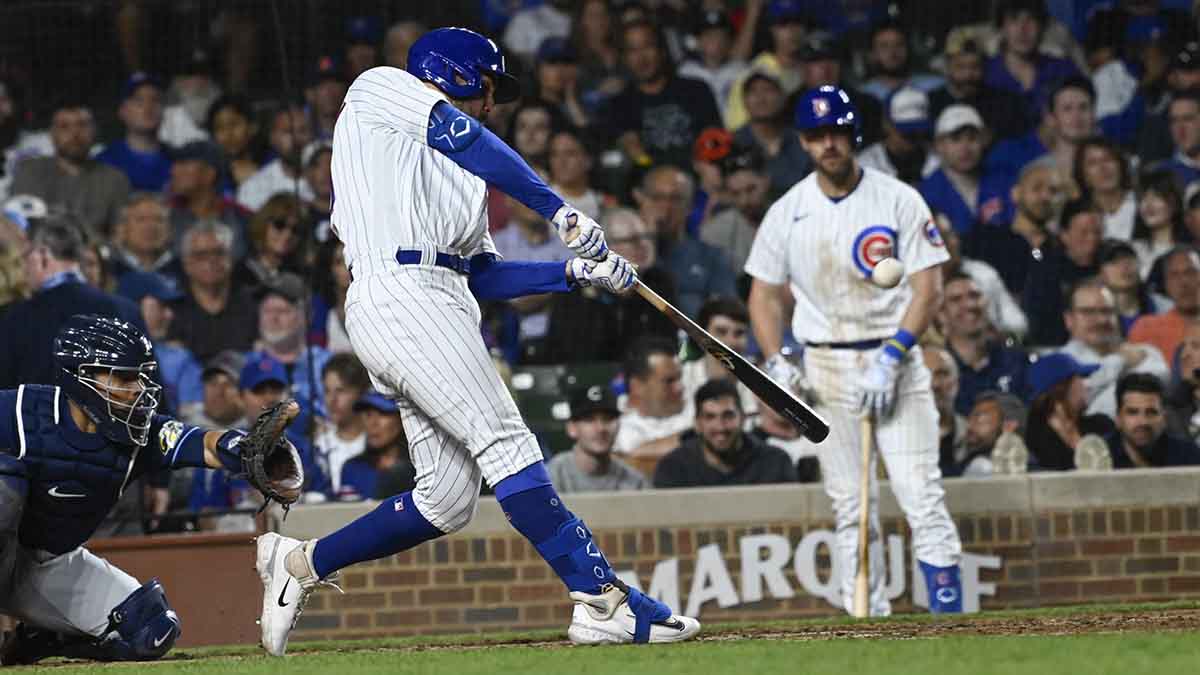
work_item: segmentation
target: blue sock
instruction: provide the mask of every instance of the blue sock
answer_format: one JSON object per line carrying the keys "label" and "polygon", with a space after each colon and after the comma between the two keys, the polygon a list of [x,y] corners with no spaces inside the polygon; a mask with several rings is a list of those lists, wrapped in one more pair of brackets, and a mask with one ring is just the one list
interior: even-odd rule
{"label": "blue sock", "polygon": [[959,566],[955,565],[947,567],[938,567],[921,561],[917,561],[924,576],[929,597],[929,607],[931,614],[962,613],[962,591]]}
{"label": "blue sock", "polygon": [[318,540],[313,552],[314,568],[319,578],[324,578],[336,571],[355,563],[380,558],[406,550],[427,541],[443,536],[443,532],[428,522],[415,506],[410,491],[383,501],[375,510],[360,517],[327,536]]}
{"label": "blue sock", "polygon": [[616,577],[585,524],[567,509],[553,487],[542,462],[538,462],[497,483],[495,487],[496,496],[510,523],[533,544],[535,548],[560,577],[569,590],[598,593],[602,584],[613,582]]}

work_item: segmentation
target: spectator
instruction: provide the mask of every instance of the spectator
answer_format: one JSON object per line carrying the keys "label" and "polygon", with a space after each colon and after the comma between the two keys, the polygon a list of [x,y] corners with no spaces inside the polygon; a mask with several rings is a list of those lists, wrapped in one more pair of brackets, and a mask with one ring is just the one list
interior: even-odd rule
{"label": "spectator", "polygon": [[700,240],[724,252],[729,256],[732,269],[740,273],[748,256],[758,227],[769,205],[770,179],[766,173],[762,156],[755,148],[738,148],[722,162],[723,181],[730,208],[723,209],[703,222],[700,228]]}
{"label": "spectator", "polygon": [[1086,389],[1084,379],[1097,370],[1099,366],[1081,364],[1068,354],[1055,353],[1042,356],[1029,369],[1029,383],[1031,399],[1025,443],[1032,454],[1032,466],[1045,470],[1093,469],[1104,462],[1108,454],[1101,438],[1113,429],[1113,422],[1104,415],[1084,415],[1087,404]]}
{"label": "spectator", "polygon": [[229,227],[220,223],[199,223],[184,234],[180,247],[188,295],[175,309],[176,314],[169,337],[180,342],[202,361],[206,361],[225,349],[243,352],[250,350],[257,335],[257,317],[255,305],[250,294],[233,283],[231,249],[234,235]]}
{"label": "spectator", "polygon": [[22,132],[21,128],[23,123],[22,116],[18,110],[11,92],[4,81],[0,81],[0,201],[7,200],[9,193],[8,189],[19,157],[18,145]]}
{"label": "spectator", "polygon": [[312,312],[312,325],[310,329],[311,342],[324,347],[331,352],[353,351],[345,326],[345,310],[346,296],[351,280],[344,258],[344,245],[336,237],[332,237],[321,245],[317,255],[315,280],[316,286]]}
{"label": "spectator", "polygon": [[940,315],[940,324],[946,338],[946,349],[954,359],[959,371],[959,384],[955,407],[958,414],[965,415],[971,410],[975,398],[980,392],[988,390],[1019,394],[1025,389],[1029,359],[1025,352],[993,338],[984,311],[982,294],[974,280],[964,274],[948,276],[944,282],[944,300]]}
{"label": "spectator", "polygon": [[45,218],[33,227],[23,259],[27,288],[33,292],[29,299],[14,303],[4,309],[0,334],[0,389],[13,389],[23,384],[56,384],[51,345],[65,319],[77,314],[97,314],[116,317],[130,323],[145,332],[146,328],[137,307],[127,299],[106,293],[86,283],[80,265],[85,244],[80,226],[68,215]]}
{"label": "spectator", "polygon": [[988,263],[997,270],[1009,291],[1019,297],[1023,293],[1031,265],[1039,258],[1044,247],[1054,245],[1047,228],[1056,213],[1062,188],[1059,172],[1051,160],[1046,158],[1028,164],[1022,169],[1019,179],[1010,192],[1015,211],[1010,225],[994,224],[974,228],[966,240],[964,250],[966,256]]}
{"label": "spectator", "polygon": [[1065,205],[1061,218],[1061,230],[1057,245],[1043,247],[1041,260],[1031,265],[1023,296],[1023,305],[1030,322],[1029,342],[1036,345],[1062,345],[1068,337],[1063,319],[1065,292],[1077,282],[1098,273],[1098,252],[1103,230],[1100,212],[1094,205],[1083,200],[1076,200]]}
{"label": "spectator", "polygon": [[532,62],[539,46],[548,38],[567,38],[571,28],[571,17],[568,13],[573,3],[569,0],[549,0],[545,4],[519,10],[508,23],[503,36],[503,41],[506,51],[527,62]]}
{"label": "spectator", "polygon": [[219,147],[207,141],[196,141],[177,150],[171,166],[170,188],[171,198],[170,223],[177,240],[196,222],[215,220],[230,226],[234,233],[233,255],[239,259],[246,254],[245,227],[252,214],[232,199],[223,195],[220,188],[220,174],[223,162]]}
{"label": "spectator", "polygon": [[304,172],[304,179],[313,191],[313,198],[304,204],[304,220],[309,221],[300,231],[302,242],[309,238],[309,233],[319,241],[324,241],[331,237],[332,231],[330,220],[333,202],[332,161],[332,144],[326,141],[315,141],[306,146],[302,154],[302,165]]}
{"label": "spectator", "polygon": [[577,131],[565,128],[554,132],[549,141],[548,164],[550,183],[553,189],[565,200],[584,213],[594,218],[599,214],[604,202],[604,196],[593,189],[590,183],[590,174],[593,164],[593,156],[583,136]]}
{"label": "spectator", "polygon": [[985,85],[1022,96],[1025,100],[1027,117],[1032,121],[1036,116],[1041,98],[1054,82],[1080,74],[1070,61],[1040,53],[1039,46],[1049,18],[1044,0],[1004,0],[997,3],[995,24],[1001,35],[1000,52],[988,60],[985,71]]}
{"label": "spectator", "polygon": [[118,115],[125,128],[125,137],[110,144],[95,158],[120,170],[128,177],[133,189],[141,191],[162,192],[170,179],[171,161],[169,153],[159,140],[159,129],[163,120],[163,93],[160,82],[143,72],[137,72],[130,76],[123,87]]}
{"label": "spectator", "polygon": [[202,409],[183,416],[189,424],[212,428],[247,428],[249,424],[244,405],[239,392],[239,382],[241,371],[245,363],[245,357],[239,352],[228,350],[219,353],[206,363],[201,374],[203,389]]}
{"label": "spectator", "polygon": [[914,186],[938,168],[937,157],[929,151],[932,124],[929,115],[929,102],[926,93],[906,85],[893,93],[886,105],[886,114],[883,126],[884,134],[883,140],[868,146],[858,154],[858,161],[863,167],[872,168]]}
{"label": "spectator", "polygon": [[702,130],[693,145],[692,170],[700,182],[693,201],[694,205],[687,224],[689,233],[693,233],[715,213],[722,211],[727,205],[727,199],[722,171],[723,164],[734,150],[734,137],[727,129],[713,127]]}
{"label": "spectator", "polygon": [[[310,71],[304,97],[308,107],[310,129],[314,138],[324,140],[332,140],[335,123],[348,87],[343,70],[338,62],[333,56],[320,56]],[[306,146],[308,141],[299,144],[300,149]]]}
{"label": "spectator", "polygon": [[[806,82],[802,70],[803,64],[801,58],[809,23],[809,19],[801,3],[783,0],[769,2],[767,9],[767,23],[770,34],[770,49],[758,54],[750,63],[750,72],[767,72],[773,74],[782,85],[785,96],[789,97],[803,88],[818,86]],[[737,130],[749,121],[748,109],[744,97],[744,79],[734,83],[725,107],[725,127]]]}
{"label": "spectator", "polygon": [[923,361],[931,376],[931,388],[938,417],[939,443],[939,463],[943,476],[954,476],[958,458],[962,455],[967,424],[966,418],[956,412],[955,405],[959,389],[959,371],[955,359],[945,348],[932,344],[921,346],[921,354]]}
{"label": "spectator", "polygon": [[621,60],[616,38],[614,15],[608,0],[583,0],[577,3],[572,23],[570,38],[578,50],[579,64],[579,86],[582,100],[589,113],[595,113],[602,109],[609,99],[624,89],[626,82],[621,66]]}
{"label": "spectator", "polygon": [[17,164],[10,188],[11,195],[33,195],[43,200],[48,207],[55,207],[71,211],[88,232],[107,236],[118,219],[118,211],[125,203],[130,191],[130,182],[122,172],[90,158],[90,151],[95,139],[95,128],[91,111],[83,104],[67,103],[56,108],[52,115],[49,133],[53,144],[54,157],[30,157]]}
{"label": "spectator", "polygon": [[344,463],[341,473],[341,485],[336,495],[341,500],[366,499],[380,499],[411,490],[416,486],[416,472],[409,455],[409,448],[401,416],[396,403],[375,390],[369,390],[354,405],[354,412],[363,414],[366,433],[364,452]]}
{"label": "spectator", "polygon": [[963,257],[960,237],[951,226],[948,218],[943,213],[933,212],[934,221],[941,235],[950,259],[940,267],[944,280],[957,273],[965,274],[975,281],[978,289],[982,294],[988,320],[995,331],[1019,337],[1023,337],[1028,331],[1028,320],[1016,301],[1006,288],[997,271],[985,262]]}
{"label": "spectator", "polygon": [[227,95],[215,101],[209,110],[206,121],[206,127],[212,139],[220,148],[226,163],[227,176],[222,176],[222,189],[226,196],[234,196],[241,185],[262,167],[255,157],[255,148],[258,126],[248,100],[237,95]]}
{"label": "spectator", "polygon": [[271,119],[269,144],[276,157],[239,185],[237,193],[237,202],[254,212],[260,209],[270,197],[279,192],[286,192],[296,194],[306,201],[313,199],[313,191],[302,176],[302,150],[313,138],[313,131],[303,108],[294,104],[289,104],[276,111]]}
{"label": "spectator", "polygon": [[[1151,44],[1153,40],[1144,40],[1150,35],[1136,22],[1125,23],[1116,11],[1101,9],[1091,15],[1084,44],[1090,77],[1097,93],[1096,110],[1100,125],[1105,135],[1127,147],[1133,147],[1144,116],[1146,102],[1139,90],[1155,90],[1160,68],[1152,62],[1144,72],[1136,57],[1143,44]],[[1165,62],[1165,54],[1153,58],[1156,63]]]}
{"label": "spectator", "polygon": [[350,16],[346,21],[346,29],[343,56],[345,65],[343,72],[347,81],[352,81],[365,71],[379,65],[379,51],[377,47],[381,40],[382,24],[378,16]]}
{"label": "spectator", "polygon": [[353,353],[336,353],[331,356],[321,370],[326,416],[317,420],[314,436],[314,458],[330,481],[330,492],[334,495],[339,494],[342,486],[342,467],[348,460],[362,454],[366,449],[366,436],[364,418],[355,410],[357,403],[372,386],[367,371]]}
{"label": "spectator", "polygon": [[1190,238],[1184,220],[1182,195],[1176,177],[1166,170],[1154,170],[1143,174],[1138,183],[1135,224],[1132,233],[1132,245],[1138,256],[1141,278],[1147,278],[1150,274],[1154,261],[1177,245],[1187,243]]}
{"label": "spectator", "polygon": [[303,279],[293,274],[284,272],[262,287],[258,297],[258,340],[255,347],[264,355],[282,364],[286,371],[290,394],[300,404],[302,412],[294,423],[302,430],[309,414],[324,415],[324,394],[320,373],[331,355],[323,347],[306,345],[305,306],[309,300],[309,294]]}
{"label": "spectator", "polygon": [[202,369],[200,364],[184,346],[167,338],[174,315],[172,305],[183,298],[184,294],[173,280],[158,274],[145,272],[130,272],[122,277],[118,289],[118,295],[128,299],[138,306],[147,329],[146,335],[151,339],[159,366],[159,380],[163,385],[166,398],[167,408],[185,417],[202,406],[203,397]]}
{"label": "spectator", "polygon": [[1189,466],[1200,465],[1200,450],[1191,439],[1168,433],[1164,386],[1155,376],[1138,373],[1131,373],[1122,377],[1115,386],[1117,412],[1116,429],[1105,437],[1112,456],[1113,469]]}
{"label": "spectator", "polygon": [[[1167,164],[1184,190],[1200,180],[1200,90],[1192,89],[1175,93],[1167,108],[1166,119],[1174,151]],[[1200,50],[1196,54],[1200,58]]]}
{"label": "spectator", "polygon": [[955,231],[964,237],[979,223],[989,221],[1003,210],[1003,201],[1006,185],[995,177],[983,173],[982,166],[983,153],[990,140],[982,118],[974,108],[959,103],[945,109],[938,118],[934,131],[934,146],[939,167],[920,182],[918,188],[931,210],[943,212],[948,217]]}
{"label": "spectator", "polygon": [[988,391],[980,394],[967,419],[967,427],[962,456],[955,459],[951,469],[955,474],[947,474],[943,467],[943,475],[959,475],[966,477],[1021,474],[1026,472],[1029,459],[1029,450],[1023,439],[1027,414],[1024,405],[1018,397],[1011,394]]}
{"label": "spectator", "polygon": [[570,416],[566,426],[567,435],[575,442],[569,451],[557,453],[546,465],[554,486],[560,493],[631,490],[645,489],[651,487],[645,477],[612,455],[620,421],[620,415],[615,397],[606,386],[593,386],[573,391],[569,402]]}
{"label": "spectator", "polygon": [[692,426],[692,411],[683,393],[681,370],[675,346],[669,339],[658,337],[640,338],[630,347],[624,369],[625,382],[628,389],[628,398],[614,445],[614,452],[635,458],[658,460],[680,444],[683,433]]}
{"label": "spectator", "polygon": [[784,88],[778,77],[765,70],[755,70],[741,80],[748,118],[747,122],[735,132],[734,139],[738,146],[755,149],[766,159],[766,171],[770,179],[770,194],[777,196],[783,194],[812,170],[812,160],[803,149],[793,127],[786,105]]}
{"label": "spectator", "polygon": [[1085,380],[1089,414],[1102,414],[1115,419],[1116,399],[1114,392],[1119,378],[1128,373],[1145,373],[1165,380],[1169,375],[1169,368],[1158,350],[1148,345],[1125,344],[1117,320],[1116,304],[1112,294],[1098,277],[1078,282],[1071,291],[1064,319],[1071,338],[1061,350],[1080,362],[1098,364],[1099,368]]}
{"label": "spectator", "polygon": [[542,101],[556,106],[561,115],[575,128],[585,128],[589,126],[589,115],[581,99],[578,83],[578,57],[573,44],[566,38],[548,38],[538,48],[535,72],[538,98]]}
{"label": "spectator", "polygon": [[795,466],[786,452],[770,445],[763,444],[754,436],[743,431],[744,415],[735,385],[729,380],[713,380],[701,387],[694,396],[696,436],[684,442],[660,460],[654,476],[654,487],[659,488],[746,485],[795,482],[797,478]]}
{"label": "spectator", "polygon": [[1190,439],[1194,442],[1200,440],[1200,395],[1200,324],[1194,324],[1187,327],[1175,361],[1167,405],[1168,427],[1173,434]]}
{"label": "spectator", "polygon": [[611,101],[609,116],[618,147],[638,166],[647,167],[656,164],[672,164],[679,167],[689,167],[693,139],[704,128],[720,125],[721,118],[710,90],[703,82],[676,75],[665,50],[660,29],[647,21],[624,25],[622,36],[623,60],[632,77],[633,84]]}
{"label": "spectator", "polygon": [[946,81],[942,87],[929,92],[931,117],[936,120],[946,108],[954,104],[962,104],[970,106],[980,113],[985,122],[985,128],[992,130],[997,140],[1013,139],[1026,133],[1030,128],[1030,121],[1024,112],[1024,101],[1018,94],[984,85],[984,63],[986,55],[982,45],[984,36],[966,28],[959,28],[951,31],[946,41],[943,53],[946,66]]}
{"label": "spectator", "polygon": [[862,91],[884,102],[896,91],[904,86],[911,86],[921,91],[928,93],[943,85],[943,78],[927,73],[913,73],[906,29],[896,20],[886,20],[875,25],[870,33],[867,57],[868,66],[873,75],[863,86]]}
{"label": "spectator", "polygon": [[[1187,148],[1198,143],[1200,139],[1193,138],[1190,142],[1180,142],[1183,138],[1177,138],[1170,122],[1170,105],[1178,97],[1182,97],[1184,92],[1200,87],[1200,42],[1193,40],[1181,45],[1174,55],[1165,76],[1166,87],[1160,87],[1159,91],[1149,90],[1146,115],[1136,145],[1137,155],[1145,166],[1164,160],[1171,160],[1177,151],[1187,155]],[[1196,178],[1187,179],[1186,175],[1180,184],[1185,185]],[[1196,103],[1200,103],[1200,98],[1191,96]],[[1183,169],[1190,165],[1191,161],[1183,163]],[[1190,110],[1200,111],[1196,106],[1191,106]],[[1190,117],[1190,111],[1183,114]]]}
{"label": "spectator", "polygon": [[158,135],[161,142],[170,147],[180,147],[192,142],[209,140],[209,135],[203,127],[212,104],[221,97],[221,89],[213,77],[213,63],[207,50],[198,47],[189,51],[180,70],[173,78],[165,96],[165,103]]}
{"label": "spectator", "polygon": [[566,127],[566,123],[558,109],[544,102],[538,101],[525,102],[514,112],[509,143],[524,159],[536,168],[543,169],[547,168],[550,136],[557,130]]}
{"label": "spectator", "polygon": [[[679,75],[704,82],[708,85],[722,115],[724,115],[733,87],[747,67],[746,61],[734,53],[736,47],[734,27],[727,14],[719,9],[700,13],[694,28],[697,49],[695,58],[684,61],[679,68]],[[754,107],[747,101],[747,109]]]}
{"label": "spectator", "polygon": [[1185,226],[1189,237],[1189,241],[1193,242],[1200,241],[1200,189],[1195,189],[1186,200],[1186,209],[1184,217]]}
{"label": "spectator", "polygon": [[410,21],[400,21],[392,25],[385,34],[383,52],[385,66],[386,65],[402,69],[406,69],[408,51],[412,44],[428,31],[428,27],[420,22],[408,20]]}
{"label": "spectator", "polygon": [[1100,267],[1100,278],[1113,296],[1120,325],[1121,335],[1127,335],[1135,321],[1142,316],[1167,311],[1171,305],[1170,300],[1156,293],[1151,292],[1148,286],[1139,275],[1138,257],[1131,243],[1110,238],[1102,243],[1098,256]]}
{"label": "spectator", "polygon": [[160,196],[151,193],[139,192],[131,195],[125,205],[120,210],[113,237],[113,262],[114,274],[118,279],[128,272],[156,272],[180,279],[183,275],[178,257],[171,246],[171,232],[166,204]]}
{"label": "spectator", "polygon": [[764,445],[769,445],[783,450],[790,458],[795,468],[798,482],[805,483],[820,483],[822,479],[819,457],[819,447],[807,439],[792,422],[761,401],[755,400],[758,412],[755,418],[754,428],[748,433]]}
{"label": "spectator", "polygon": [[687,235],[685,224],[694,196],[694,184],[689,176],[675,166],[658,166],[644,176],[640,189],[635,189],[634,194],[642,219],[654,232],[658,241],[658,256],[675,281],[678,306],[686,315],[695,316],[704,300],[713,295],[731,295],[735,293],[735,275],[724,252]]}
{"label": "spectator", "polygon": [[1082,198],[1089,201],[1100,210],[1104,218],[1104,236],[1128,241],[1132,238],[1138,207],[1132,184],[1132,176],[1126,157],[1118,145],[1102,137],[1097,136],[1082,140],[1076,149],[1073,176]]}
{"label": "spectator", "polygon": [[[748,308],[740,298],[731,296],[715,296],[704,303],[696,320],[698,324],[716,338],[739,354],[746,356],[750,337]],[[681,364],[681,377],[684,399],[690,399],[701,386],[714,379],[727,379],[737,384],[741,407],[747,418],[753,421],[758,410],[757,401],[752,392],[734,378],[731,372],[718,360],[696,346],[694,351],[701,352],[700,357]]]}
{"label": "spectator", "polygon": [[1129,331],[1129,342],[1150,344],[1157,347],[1165,360],[1172,360],[1189,326],[1195,324],[1200,316],[1200,256],[1191,246],[1181,246],[1162,256],[1163,274],[1163,284],[1167,295],[1175,306],[1167,313],[1143,316],[1134,322]]}
{"label": "spectator", "polygon": [[252,217],[247,232],[252,253],[238,264],[233,275],[233,285],[242,288],[254,288],[270,283],[284,273],[300,274],[303,270],[303,261],[305,253],[305,228],[303,206],[293,194],[279,193],[272,196]]}
{"label": "spectator", "polygon": [[[830,34],[823,31],[817,31],[810,35],[803,46],[800,54],[803,76],[803,89],[808,90],[827,85],[834,85],[846,92],[859,116],[864,146],[871,145],[883,138],[884,104],[872,96],[863,93],[850,86],[843,78],[843,62],[846,58],[841,46]],[[788,79],[781,79],[786,85]],[[779,74],[779,78],[784,78],[784,74]],[[790,97],[795,92],[788,92]]]}

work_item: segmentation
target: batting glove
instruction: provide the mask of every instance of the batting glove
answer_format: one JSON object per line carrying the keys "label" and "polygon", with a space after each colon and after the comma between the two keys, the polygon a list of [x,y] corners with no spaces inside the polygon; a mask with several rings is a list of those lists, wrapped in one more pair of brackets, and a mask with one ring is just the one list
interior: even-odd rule
{"label": "batting glove", "polygon": [[764,369],[766,374],[777,383],[792,390],[797,395],[807,402],[813,401],[815,393],[802,367],[789,359],[781,351],[764,362]]}
{"label": "batting glove", "polygon": [[614,294],[621,294],[629,290],[637,279],[632,265],[623,257],[615,253],[610,252],[605,260],[595,265],[585,274],[588,284],[592,285]]}
{"label": "batting glove", "polygon": [[573,283],[576,288],[584,288],[592,285],[590,277],[591,273],[598,263],[584,258],[577,257],[567,261],[567,277],[569,283]]}
{"label": "batting glove", "polygon": [[858,413],[871,413],[878,421],[889,418],[894,410],[896,401],[896,388],[901,360],[881,347],[875,353],[858,383],[855,397],[858,402]]}
{"label": "batting glove", "polygon": [[602,261],[608,253],[608,249],[603,231],[597,222],[565,202],[555,214],[552,220],[561,239],[574,254],[589,260]]}

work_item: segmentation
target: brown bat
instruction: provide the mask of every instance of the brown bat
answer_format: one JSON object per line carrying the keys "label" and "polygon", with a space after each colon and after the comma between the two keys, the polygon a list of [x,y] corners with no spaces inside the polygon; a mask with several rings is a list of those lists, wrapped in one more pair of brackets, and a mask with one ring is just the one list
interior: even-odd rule
{"label": "brown bat", "polygon": [[637,293],[684,331],[706,352],[715,358],[760,399],[785,418],[795,424],[802,434],[814,443],[822,442],[829,435],[829,424],[810,407],[785,388],[778,384],[736,352],[718,340],[639,280],[634,285]]}

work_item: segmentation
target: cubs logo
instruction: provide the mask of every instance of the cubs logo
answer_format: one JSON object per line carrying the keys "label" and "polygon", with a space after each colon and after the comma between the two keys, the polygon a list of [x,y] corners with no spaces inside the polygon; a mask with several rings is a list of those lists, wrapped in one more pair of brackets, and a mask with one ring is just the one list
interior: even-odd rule
{"label": "cubs logo", "polygon": [[854,264],[863,276],[869,278],[873,269],[878,262],[889,257],[899,257],[896,245],[897,237],[897,231],[893,228],[883,225],[873,225],[861,231],[854,240],[851,253]]}
{"label": "cubs logo", "polygon": [[165,455],[172,451],[179,442],[183,429],[183,423],[173,420],[163,424],[158,434],[158,438],[161,452]]}
{"label": "cubs logo", "polygon": [[931,220],[924,225],[924,232],[927,239],[931,245],[941,248],[945,246],[945,243],[935,222]]}
{"label": "cubs logo", "polygon": [[820,118],[827,116],[830,113],[831,107],[829,100],[823,97],[817,97],[812,100],[812,110],[815,117]]}

